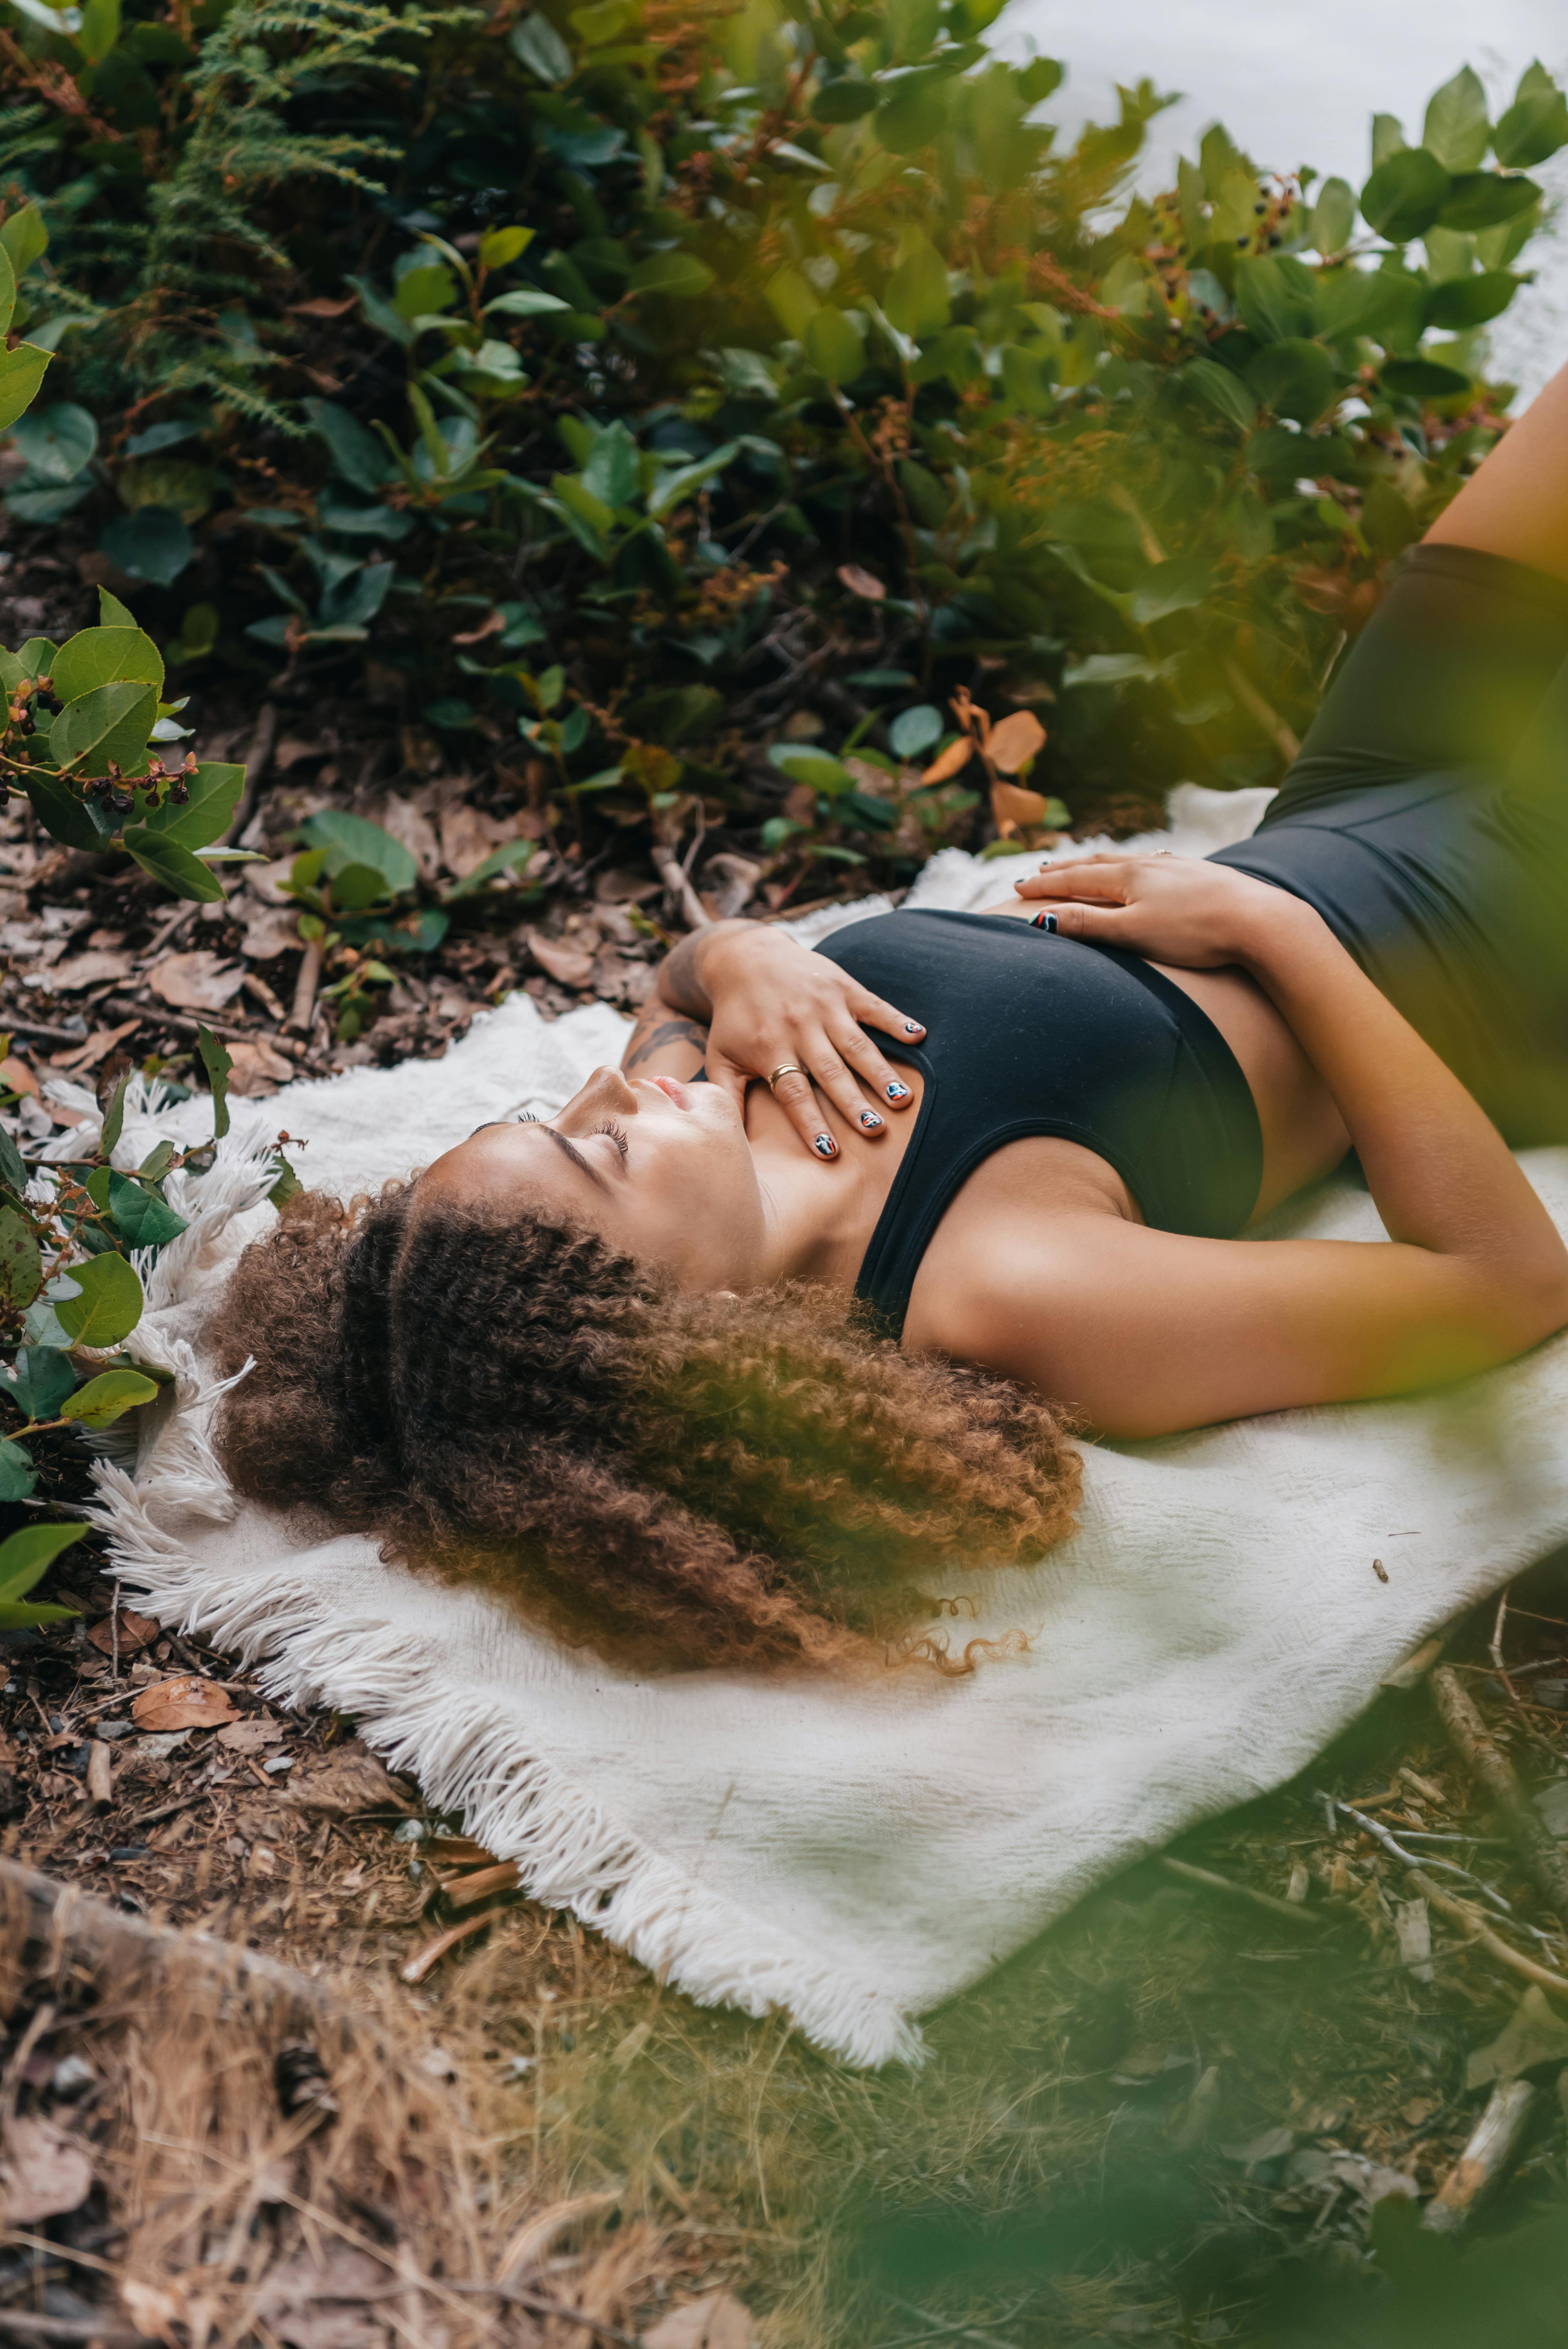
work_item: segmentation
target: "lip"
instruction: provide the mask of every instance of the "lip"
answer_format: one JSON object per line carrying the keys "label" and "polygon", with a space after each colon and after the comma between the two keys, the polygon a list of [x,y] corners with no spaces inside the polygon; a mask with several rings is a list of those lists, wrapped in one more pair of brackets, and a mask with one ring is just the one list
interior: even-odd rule
{"label": "lip", "polygon": [[670,1075],[655,1075],[646,1081],[664,1092],[678,1109],[689,1112],[693,1106],[690,1095],[686,1088]]}

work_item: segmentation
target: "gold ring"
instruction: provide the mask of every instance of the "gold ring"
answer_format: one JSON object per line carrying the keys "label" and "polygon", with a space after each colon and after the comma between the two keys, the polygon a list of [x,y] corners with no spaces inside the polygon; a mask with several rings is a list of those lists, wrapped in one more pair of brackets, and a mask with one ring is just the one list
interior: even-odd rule
{"label": "gold ring", "polygon": [[781,1078],[789,1073],[805,1073],[797,1063],[786,1062],[778,1065],[766,1081],[770,1090],[774,1090]]}

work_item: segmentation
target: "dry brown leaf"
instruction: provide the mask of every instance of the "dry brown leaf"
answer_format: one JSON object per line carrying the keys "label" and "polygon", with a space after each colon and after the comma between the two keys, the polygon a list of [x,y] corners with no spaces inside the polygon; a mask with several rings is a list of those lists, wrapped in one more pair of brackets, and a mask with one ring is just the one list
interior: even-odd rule
{"label": "dry brown leaf", "polygon": [[77,992],[100,984],[124,982],[130,978],[133,967],[132,958],[126,953],[108,950],[89,950],[57,963],[46,971],[29,976],[28,984],[37,983],[49,993]]}
{"label": "dry brown leaf", "polygon": [[231,1093],[248,1098],[269,1096],[279,1085],[292,1081],[297,1072],[292,1063],[265,1042],[235,1040],[226,1046],[233,1064],[228,1083]]}
{"label": "dry brown leaf", "polygon": [[337,298],[323,296],[314,297],[287,306],[288,314],[308,317],[335,318],[341,316],[355,307],[358,298],[356,294],[346,297]]}
{"label": "dry brown leaf", "polygon": [[13,1054],[0,1061],[0,1084],[15,1092],[37,1097],[39,1089],[36,1078],[26,1063]]}
{"label": "dry brown leaf", "polygon": [[291,854],[268,864],[244,867],[243,889],[259,898],[265,905],[276,907],[294,905],[297,902],[286,895],[284,885],[290,878],[296,857]]}
{"label": "dry brown leaf", "polygon": [[531,929],[526,933],[527,942],[534,959],[545,973],[562,986],[574,988],[586,987],[592,979],[593,964],[590,954],[559,941],[552,940]]}
{"label": "dry brown leaf", "polygon": [[554,2202],[526,2220],[504,2248],[497,2265],[496,2280],[515,2288],[524,2282],[537,2271],[547,2254],[574,2228],[615,2208],[622,2199],[621,2189],[586,2193]]}
{"label": "dry brown leaf", "polygon": [[177,1009],[216,1011],[223,1009],[241,989],[244,976],[242,965],[227,962],[209,949],[163,957],[146,975],[146,985],[164,1002]]}
{"label": "dry brown leaf", "polygon": [[132,1719],[140,1729],[153,1733],[177,1732],[215,1725],[235,1718],[235,1708],[226,1690],[220,1684],[188,1673],[150,1684],[135,1698],[131,1709]]}
{"label": "dry brown leaf", "polygon": [[[157,1638],[160,1628],[157,1621],[126,1608],[119,1613],[118,1651],[122,1658],[136,1654]],[[107,1615],[87,1633],[88,1643],[103,1654],[111,1655],[115,1652],[115,1618]]]}
{"label": "dry brown leaf", "polygon": [[369,811],[374,820],[413,855],[421,878],[427,882],[434,880],[441,866],[441,851],[439,838],[428,812],[407,798],[395,793]]}
{"label": "dry brown leaf", "polygon": [[356,1740],[350,1740],[294,1774],[285,1800],[295,1806],[345,1818],[374,1811],[395,1810],[407,1815],[415,1807],[381,1763]]}
{"label": "dry brown leaf", "polygon": [[886,587],[881,580],[858,564],[848,564],[839,566],[837,578],[851,594],[864,600],[876,603],[885,600]]}
{"label": "dry brown leaf", "polygon": [[53,1064],[58,1070],[85,1072],[96,1067],[141,1023],[138,1016],[110,1029],[95,1030],[82,1046],[71,1052],[57,1056]]}
{"label": "dry brown leaf", "polygon": [[214,1743],[228,1750],[244,1753],[255,1752],[282,1743],[285,1734],[285,1724],[256,1717],[249,1717],[230,1723],[218,1731]]}
{"label": "dry brown leaf", "polygon": [[270,906],[244,909],[245,927],[242,942],[242,952],[250,961],[271,961],[283,953],[297,947],[300,944],[294,914]]}
{"label": "dry brown leaf", "polygon": [[1540,2064],[1561,2064],[1568,2054],[1568,2025],[1553,2007],[1540,1986],[1532,1983],[1526,1989],[1507,2025],[1489,2045],[1470,2053],[1465,2086],[1471,2090],[1491,2081],[1513,2079]]}
{"label": "dry brown leaf", "polygon": [[1015,785],[1000,783],[992,786],[991,796],[993,814],[1002,837],[1010,837],[1016,830],[1037,828],[1044,823],[1047,802],[1041,794]]}
{"label": "dry brown leaf", "polygon": [[6,2122],[0,2141],[0,2217],[6,2226],[29,2226],[76,2210],[93,2189],[94,2169],[84,2150],[51,2122],[38,2116],[13,2117]]}
{"label": "dry brown leaf", "polygon": [[441,860],[447,870],[459,879],[472,872],[500,844],[512,836],[514,828],[461,802],[444,808],[439,814],[439,844]]}
{"label": "dry brown leaf", "polygon": [[1014,774],[1044,747],[1047,738],[1045,729],[1031,710],[1022,709],[1015,712],[992,728],[986,742],[986,755],[998,771],[1006,774]]}
{"label": "dry brown leaf", "polygon": [[455,635],[451,640],[453,646],[467,647],[482,641],[491,635],[502,632],[506,625],[506,615],[498,609],[493,609],[480,626],[472,630]]}
{"label": "dry brown leaf", "polygon": [[329,2240],[316,2250],[304,2244],[268,2278],[256,2313],[272,2335],[291,2349],[380,2349],[390,2340],[385,2289],[392,2275],[387,2264],[347,2243]]}
{"label": "dry brown leaf", "polygon": [[643,2349],[751,2349],[757,2338],[753,2318],[744,2305],[729,2292],[720,2291],[686,2303],[669,2313],[643,2336]]}
{"label": "dry brown leaf", "polygon": [[947,781],[960,772],[970,762],[975,746],[968,736],[961,735],[922,771],[920,779],[922,784],[933,784]]}

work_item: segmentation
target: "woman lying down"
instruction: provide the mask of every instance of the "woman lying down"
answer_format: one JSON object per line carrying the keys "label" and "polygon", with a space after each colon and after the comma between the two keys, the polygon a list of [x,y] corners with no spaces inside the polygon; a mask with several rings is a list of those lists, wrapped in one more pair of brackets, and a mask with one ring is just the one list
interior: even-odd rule
{"label": "woman lying down", "polygon": [[[1080,1472],[1069,1429],[1142,1439],[1285,1407],[1398,1395],[1508,1361],[1568,1322],[1568,1254],[1510,1147],[1568,1136],[1568,372],[1491,455],[1405,565],[1334,683],[1298,761],[1254,838],[1207,859],[1097,857],[1043,871],[987,915],[904,910],[840,930],[815,954],[764,925],[722,923],[676,947],[618,1071],[602,1067],[552,1120],[486,1126],[409,1183],[350,1207],[306,1193],[242,1262],[232,1294],[227,1368],[257,1363],[227,1401],[222,1448],[241,1491],[381,1536],[391,1556],[496,1587],[557,1635],[638,1666],[821,1667],[919,1658],[957,1670],[927,1588],[954,1567],[1031,1561],[1071,1526]],[[1390,1237],[1379,1245],[1243,1237],[1354,1150]]]}

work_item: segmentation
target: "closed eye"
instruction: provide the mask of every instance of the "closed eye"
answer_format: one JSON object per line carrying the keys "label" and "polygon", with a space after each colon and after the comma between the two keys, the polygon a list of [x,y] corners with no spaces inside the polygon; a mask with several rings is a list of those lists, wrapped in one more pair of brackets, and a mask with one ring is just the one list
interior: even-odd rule
{"label": "closed eye", "polygon": [[624,1164],[628,1161],[629,1148],[626,1135],[623,1128],[614,1121],[605,1121],[593,1130],[596,1133],[607,1136],[616,1147]]}

